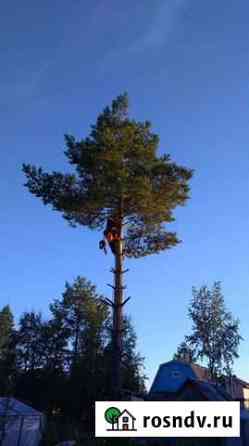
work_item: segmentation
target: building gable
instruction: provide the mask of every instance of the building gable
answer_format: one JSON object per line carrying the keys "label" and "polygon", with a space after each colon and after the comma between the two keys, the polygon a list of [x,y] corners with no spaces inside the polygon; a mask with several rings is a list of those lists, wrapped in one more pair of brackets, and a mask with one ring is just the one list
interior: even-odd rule
{"label": "building gable", "polygon": [[190,364],[182,361],[173,360],[163,364],[161,364],[155,378],[150,391],[150,394],[161,392],[176,392],[180,389],[187,379],[195,379],[197,378],[196,374],[192,368]]}

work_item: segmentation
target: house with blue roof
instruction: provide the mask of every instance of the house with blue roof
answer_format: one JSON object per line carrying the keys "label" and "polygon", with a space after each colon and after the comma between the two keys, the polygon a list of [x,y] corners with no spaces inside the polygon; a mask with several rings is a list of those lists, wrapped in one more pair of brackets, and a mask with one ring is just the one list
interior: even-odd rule
{"label": "house with blue roof", "polygon": [[[148,400],[189,401],[222,401],[241,400],[241,434],[240,438],[214,439],[201,439],[203,445],[211,446],[249,446],[249,410],[246,410],[246,405],[249,401],[247,397],[249,394],[249,384],[235,376],[228,378],[224,383],[224,387],[213,381],[212,382],[208,369],[204,367],[182,360],[173,360],[160,365],[148,395]],[[160,445],[174,446],[178,445],[178,439],[167,439],[157,443]],[[195,446],[200,444],[198,439],[191,439],[191,443],[185,443]]]}
{"label": "house with blue roof", "polygon": [[168,362],[167,362],[160,365],[150,390],[150,395],[165,394],[169,393],[172,394],[177,393],[179,390],[185,383],[189,379],[193,380],[198,379],[209,380],[209,374],[207,370],[203,367],[184,361],[178,360],[173,360]]}
{"label": "house with blue roof", "polygon": [[[196,394],[196,399],[200,392],[202,396],[204,388],[207,390],[211,400],[228,399],[237,400],[241,402],[241,407],[244,408],[249,409],[249,383],[246,382],[234,376],[225,379],[223,388],[212,380],[208,369],[199,365],[183,360],[172,360],[160,365],[149,392],[149,399],[156,400],[178,400],[184,386],[188,383],[188,389],[192,388]],[[197,385],[190,385],[191,382]]]}

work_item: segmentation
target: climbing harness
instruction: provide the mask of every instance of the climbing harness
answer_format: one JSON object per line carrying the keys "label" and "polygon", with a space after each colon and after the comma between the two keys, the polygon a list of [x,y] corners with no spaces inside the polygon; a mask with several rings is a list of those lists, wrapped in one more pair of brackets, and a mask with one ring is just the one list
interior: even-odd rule
{"label": "climbing harness", "polygon": [[116,254],[116,241],[120,240],[120,237],[118,229],[114,219],[110,218],[107,221],[106,227],[103,233],[105,238],[99,242],[99,248],[104,250],[105,253],[107,253],[106,247],[106,243],[105,239],[106,239],[109,245],[111,250],[114,255]]}

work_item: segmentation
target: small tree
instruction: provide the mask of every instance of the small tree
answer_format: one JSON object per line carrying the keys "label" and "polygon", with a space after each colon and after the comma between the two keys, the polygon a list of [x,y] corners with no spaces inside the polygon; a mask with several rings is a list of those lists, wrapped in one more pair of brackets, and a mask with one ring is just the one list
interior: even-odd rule
{"label": "small tree", "polygon": [[19,328],[17,334],[17,363],[20,369],[26,371],[33,371],[43,366],[44,346],[42,340],[42,335],[43,323],[41,313],[37,313],[33,311],[29,312],[25,312],[21,317],[19,323]]}
{"label": "small tree", "polygon": [[[83,277],[77,277],[73,284],[66,282],[64,291],[61,299],[57,299],[49,306],[52,313],[54,323],[61,324],[63,328],[68,334],[68,340],[72,346],[72,353],[71,370],[73,370],[81,355],[84,355],[88,367],[92,366],[98,353],[103,351],[106,323],[109,313],[106,306],[103,302],[103,296],[97,294],[95,285]],[[88,361],[86,358],[88,355]]]}
{"label": "small tree", "polygon": [[14,320],[13,315],[9,306],[10,305],[5,305],[0,312],[0,359],[4,358],[8,349],[8,348],[10,341],[11,336],[14,330]]}
{"label": "small tree", "polygon": [[174,221],[172,213],[177,206],[186,204],[189,194],[189,183],[193,172],[172,162],[169,155],[157,156],[159,137],[151,131],[151,122],[138,122],[128,117],[128,97],[125,93],[113,101],[111,107],[106,107],[99,116],[88,137],[77,142],[73,136],[65,135],[66,149],[65,153],[70,163],[75,169],[75,173],[67,174],[56,172],[49,174],[31,165],[23,165],[23,170],[27,178],[26,185],[31,193],[43,200],[44,204],[51,204],[54,210],[60,211],[65,219],[73,226],[83,225],[93,229],[103,229],[108,221],[115,221],[116,236],[114,253],[115,257],[114,280],[113,324],[113,397],[119,397],[121,388],[122,325],[123,293],[123,266],[124,256],[137,258],[162,251],[175,246],[180,242],[175,232],[168,231],[164,224]]}
{"label": "small tree", "polygon": [[114,430],[114,425],[117,421],[119,416],[121,415],[121,411],[118,408],[114,407],[109,407],[105,412],[104,417],[105,415],[105,420],[112,425],[112,430]]}
{"label": "small tree", "polygon": [[205,285],[198,290],[193,287],[193,297],[189,307],[189,316],[193,321],[192,333],[190,336],[186,336],[186,340],[196,351],[197,358],[206,359],[211,376],[215,378],[223,374],[231,374],[234,359],[238,357],[238,349],[240,341],[242,338],[239,333],[239,321],[233,318],[231,313],[226,309],[223,296],[221,290],[221,286],[220,282],[215,282],[211,291]]}
{"label": "small tree", "polygon": [[9,306],[4,306],[0,312],[0,389],[1,395],[8,395],[11,390],[13,378],[15,374],[15,362],[16,358],[15,339],[14,320],[13,315]]}
{"label": "small tree", "polygon": [[104,358],[104,351],[107,341],[107,325],[109,317],[109,312],[107,307],[103,301],[103,297],[97,293],[96,288],[91,282],[83,277],[77,277],[72,284],[66,283],[62,298],[54,300],[50,307],[52,314],[52,322],[56,324],[62,325],[64,331],[68,333],[67,337],[68,365],[70,372],[68,375],[68,384],[64,393],[66,404],[64,408],[70,416],[72,415],[78,418],[84,413],[89,422],[89,409],[97,398],[99,400],[104,392],[105,363]]}
{"label": "small tree", "polygon": [[7,396],[3,402],[3,412],[0,418],[0,446],[3,446],[7,433],[7,428],[12,420],[8,417],[11,410],[11,400],[10,395],[12,394],[14,385],[15,367],[15,341],[14,318],[9,305],[4,306],[0,312],[0,392],[1,396]]}
{"label": "small tree", "polygon": [[125,316],[123,326],[123,348],[122,367],[123,387],[132,393],[137,394],[142,394],[146,392],[145,380],[147,379],[144,373],[144,362],[145,358],[137,351],[137,336],[134,327],[130,318]]}

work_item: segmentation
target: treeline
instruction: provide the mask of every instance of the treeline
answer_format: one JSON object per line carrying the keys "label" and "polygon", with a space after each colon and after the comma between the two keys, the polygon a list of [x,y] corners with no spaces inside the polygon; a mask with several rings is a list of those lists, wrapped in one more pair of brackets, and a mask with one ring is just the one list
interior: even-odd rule
{"label": "treeline", "polygon": [[[0,396],[11,395],[30,404],[37,409],[49,414],[56,414],[78,420],[91,430],[94,401],[110,399],[111,395],[111,331],[112,321],[109,309],[103,301],[103,296],[97,294],[96,287],[89,281],[79,276],[72,284],[66,283],[64,291],[60,299],[56,299],[49,305],[50,315],[49,319],[44,319],[41,313],[33,311],[23,313],[16,327],[10,307],[6,305],[0,312]],[[130,319],[126,318],[124,321],[123,340],[122,373],[122,385],[124,393],[142,394],[145,390],[145,378],[143,370],[143,359],[136,349],[136,335]]]}

